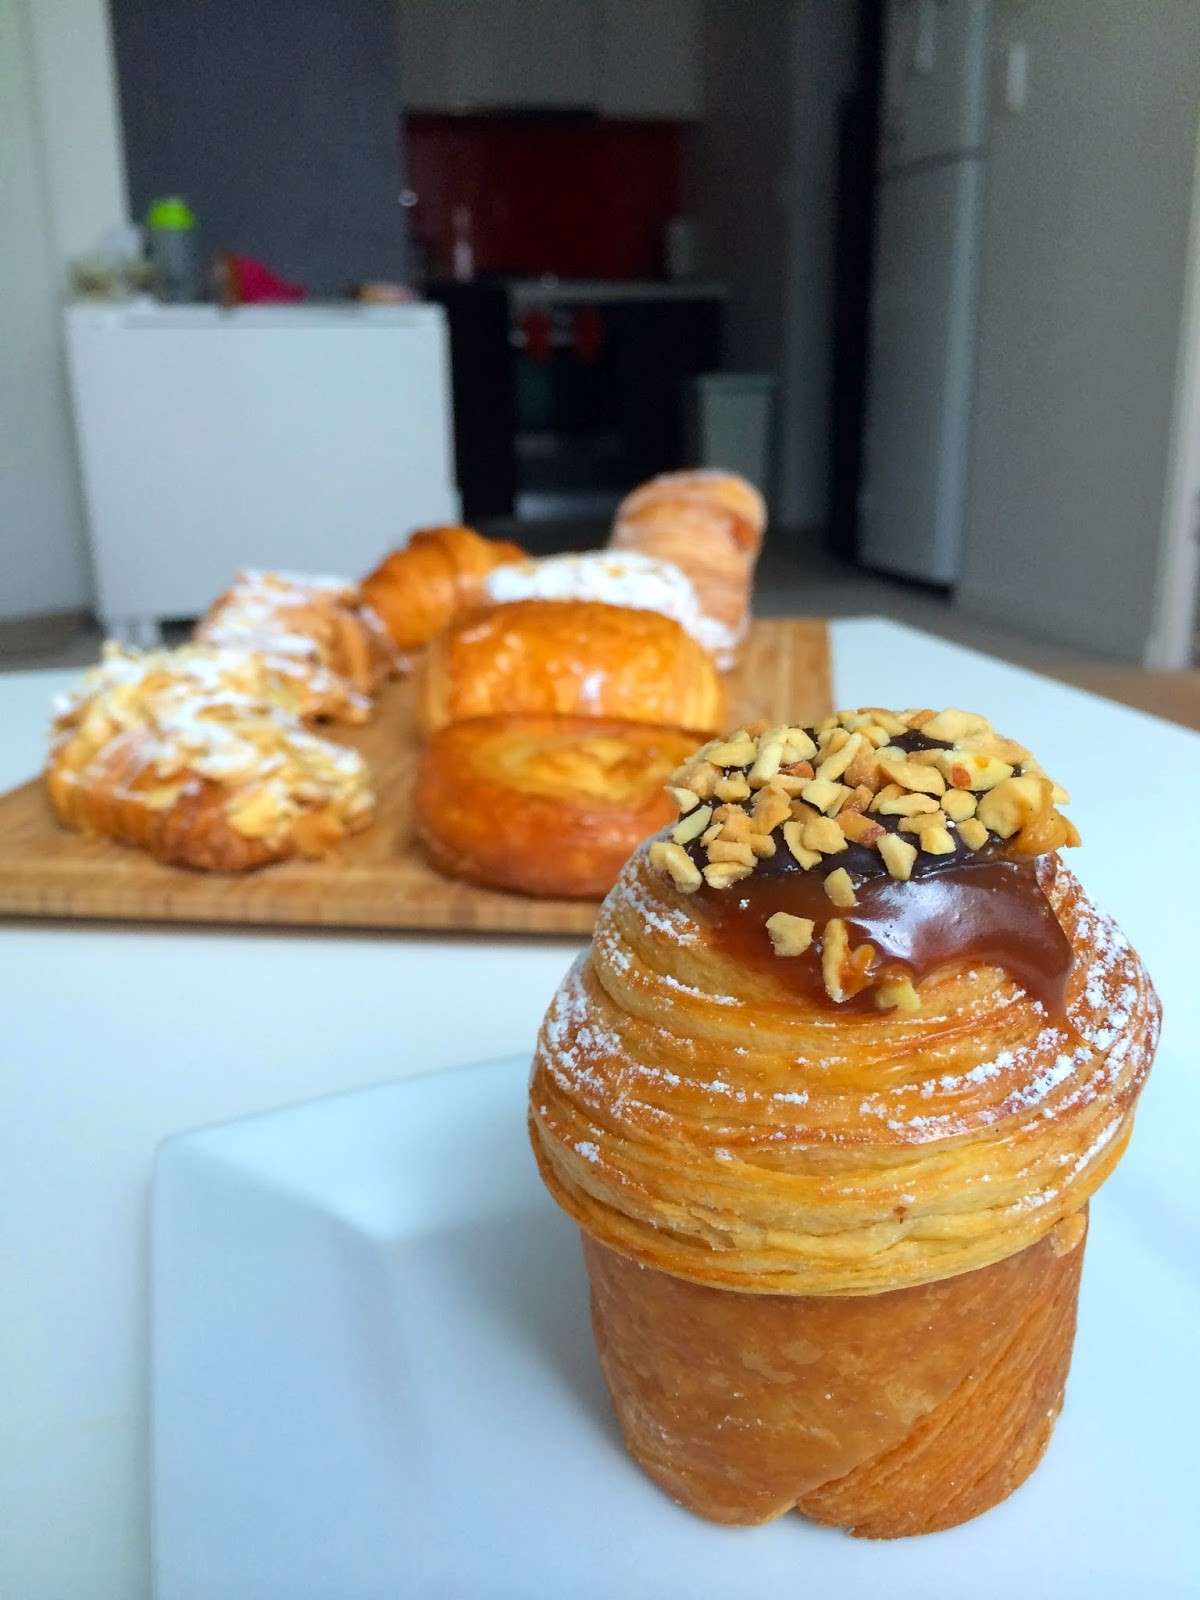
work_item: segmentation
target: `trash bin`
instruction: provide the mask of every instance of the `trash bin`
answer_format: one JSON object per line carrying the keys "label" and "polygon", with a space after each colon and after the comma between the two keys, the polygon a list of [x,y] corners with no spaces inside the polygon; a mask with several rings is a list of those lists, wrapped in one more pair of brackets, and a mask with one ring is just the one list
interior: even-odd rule
{"label": "trash bin", "polygon": [[692,459],[696,465],[726,469],[739,473],[765,492],[769,488],[771,422],[775,377],[765,373],[709,373],[693,378],[690,410]]}

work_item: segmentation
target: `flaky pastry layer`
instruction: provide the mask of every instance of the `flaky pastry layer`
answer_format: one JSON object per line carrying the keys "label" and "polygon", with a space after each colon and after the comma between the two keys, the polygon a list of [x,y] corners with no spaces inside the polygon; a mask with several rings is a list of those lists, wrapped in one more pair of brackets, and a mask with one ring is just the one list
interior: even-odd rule
{"label": "flaky pastry layer", "polygon": [[1115,1166],[1130,1136],[1135,1099],[1154,1055],[1160,1005],[1136,953],[1053,854],[1042,859],[1043,886],[1076,956],[1060,1024],[998,968],[962,966],[921,984],[919,1010],[901,1013],[844,1012],[805,998],[770,972],[732,961],[713,948],[686,897],[648,866],[645,846],[632,858],[600,912],[591,952],[573,966],[550,1007],[539,1037],[530,1094],[531,1134],[542,1174],[555,1198],[592,1237],[639,1261],[690,1281],[753,1293],[863,1295],[932,1282],[994,1263],[1036,1242],[1084,1204]]}

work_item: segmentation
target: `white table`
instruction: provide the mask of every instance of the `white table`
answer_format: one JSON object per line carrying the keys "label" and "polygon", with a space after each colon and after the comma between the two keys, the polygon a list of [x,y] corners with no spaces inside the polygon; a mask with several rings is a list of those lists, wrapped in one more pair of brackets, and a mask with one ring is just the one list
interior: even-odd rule
{"label": "white table", "polygon": [[[6,1266],[1,1331],[0,1592],[32,1600],[133,1600],[147,1592],[145,1215],[153,1149],[169,1133],[334,1091],[530,1048],[540,1016],[578,941],[214,931],[14,922],[0,927],[0,982],[5,1020],[0,1048],[0,1170],[4,1175],[0,1254]],[[834,683],[838,703],[958,704],[982,710],[1035,750],[1076,796],[1072,811],[1086,842],[1072,859],[1098,902],[1114,912],[1147,961],[1165,1002],[1164,1056],[1187,1060],[1200,1036],[1200,990],[1191,949],[1191,909],[1200,899],[1200,853],[1190,844],[1191,797],[1200,785],[1200,736],[884,621],[833,624]],[[40,763],[46,703],[73,675],[44,673],[0,676],[0,786],[20,781]],[[1172,1071],[1151,1077],[1137,1137],[1150,1138],[1180,1200],[1196,1207],[1183,1092]],[[1105,761],[1128,750],[1137,800],[1110,790]],[[1130,839],[1136,816],[1165,844],[1162,859]]]}

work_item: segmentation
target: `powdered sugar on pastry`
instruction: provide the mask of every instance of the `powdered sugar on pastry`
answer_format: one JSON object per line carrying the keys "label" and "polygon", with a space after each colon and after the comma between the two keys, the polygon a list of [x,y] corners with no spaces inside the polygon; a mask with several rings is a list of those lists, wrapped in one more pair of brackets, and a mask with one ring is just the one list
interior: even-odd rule
{"label": "powdered sugar on pastry", "polygon": [[674,619],[715,657],[727,654],[737,643],[729,627],[702,612],[695,588],[681,568],[670,562],[636,552],[603,551],[527,560],[497,567],[485,578],[485,595],[492,603],[501,604],[530,599],[597,601],[630,609],[654,611]]}

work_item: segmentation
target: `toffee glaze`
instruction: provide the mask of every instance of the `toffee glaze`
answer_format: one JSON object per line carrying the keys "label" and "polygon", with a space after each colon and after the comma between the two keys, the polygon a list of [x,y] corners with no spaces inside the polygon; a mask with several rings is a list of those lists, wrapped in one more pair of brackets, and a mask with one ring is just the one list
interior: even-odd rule
{"label": "toffee glaze", "polygon": [[[826,993],[816,943],[799,957],[775,956],[765,922],[777,910],[813,919],[819,928],[834,915],[846,920],[852,947],[868,942],[877,953],[870,977],[907,976],[918,984],[946,967],[974,964],[1000,967],[1044,1006],[1051,1017],[1061,1020],[1073,953],[1038,880],[1036,860],[992,857],[928,872],[905,883],[880,875],[856,885],[857,907],[840,910],[829,901],[820,870],[751,877],[725,891],[702,890],[693,898],[701,903],[705,925],[714,944],[733,959],[762,968],[818,1003],[833,1005]],[[868,989],[837,1006],[875,1010],[874,994]]]}

